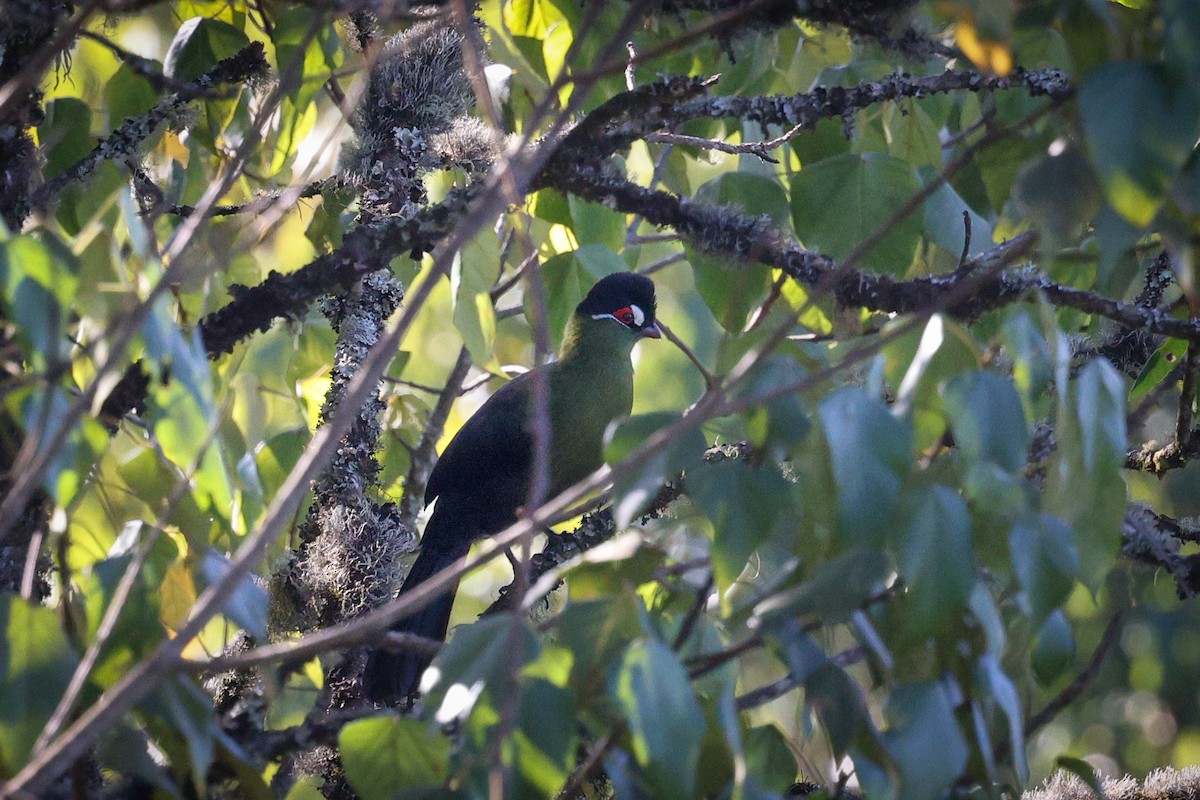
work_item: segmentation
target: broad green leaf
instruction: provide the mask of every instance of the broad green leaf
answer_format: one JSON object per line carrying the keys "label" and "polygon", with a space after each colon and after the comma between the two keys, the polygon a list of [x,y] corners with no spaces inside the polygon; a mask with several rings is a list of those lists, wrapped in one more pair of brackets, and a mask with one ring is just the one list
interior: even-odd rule
{"label": "broad green leaf", "polygon": [[[244,578],[235,588],[231,596],[222,607],[222,612],[239,625],[255,639],[261,639],[267,635],[267,617],[269,602],[265,590],[251,578]],[[231,565],[228,559],[210,548],[204,555],[201,568],[205,580],[210,586],[223,580]]]}
{"label": "broad green leaf", "polygon": [[[618,474],[614,482],[614,517],[618,528],[623,527],[645,511],[666,482],[676,479],[679,474],[700,461],[705,450],[704,438],[698,430],[690,428],[635,463],[631,463]],[[611,425],[606,433],[605,461],[615,466],[652,436],[679,420],[679,415],[671,412],[658,412],[626,418]]]}
{"label": "broad green leaf", "polygon": [[761,785],[772,787],[784,786],[795,779],[797,772],[796,758],[789,747],[786,739],[780,730],[773,723],[747,729],[743,735],[743,748],[747,772]]}
{"label": "broad green leaf", "polygon": [[898,554],[900,575],[906,587],[906,625],[913,636],[919,638],[935,635],[955,635],[956,623],[966,609],[976,578],[976,563],[970,536],[970,520],[965,501],[946,486],[936,486],[931,489],[923,489],[905,499],[911,511]]}
{"label": "broad green leaf", "polygon": [[440,787],[448,775],[451,744],[443,734],[418,720],[388,715],[357,720],[346,724],[338,733],[339,754],[349,782],[364,800],[391,800],[419,790]]}
{"label": "broad green leaf", "polygon": [[90,134],[92,113],[90,108],[81,98],[63,97],[46,103],[45,117],[38,127],[38,137],[45,159],[43,174],[47,179],[55,177],[88,155],[96,143]]}
{"label": "broad green leaf", "polygon": [[571,228],[581,247],[590,244],[600,244],[616,252],[624,250],[627,227],[626,215],[603,205],[582,200],[575,195],[569,195],[567,201],[572,221]]}
{"label": "broad green leaf", "polygon": [[827,397],[819,407],[821,426],[829,447],[832,472],[837,486],[838,530],[846,542],[878,546],[883,544],[885,533],[894,523],[893,515],[903,477],[910,468],[912,433],[908,425],[893,416],[882,403],[871,398],[863,390],[850,388],[841,390]]}
{"label": "broad green leaf", "polygon": [[74,671],[78,659],[68,642],[54,609],[38,606],[10,593],[0,593],[0,632],[4,637],[4,647],[0,648],[0,777],[9,778],[25,765],[39,734],[53,712]]}
{"label": "broad green leaf", "polygon": [[977,680],[984,710],[989,717],[995,718],[998,712],[1005,717],[1008,742],[1016,744],[1012,749],[1013,764],[1019,782],[1023,784],[1029,780],[1029,768],[1025,754],[1024,712],[1022,702],[1013,680],[1003,671],[997,657],[985,653],[979,660],[977,666]]}
{"label": "broad green leaf", "polygon": [[963,374],[952,379],[943,389],[944,402],[956,443],[967,459],[977,462],[991,462],[1010,472],[1016,472],[1024,466],[1028,455],[1030,435],[1019,397],[1011,382],[992,372],[975,372]]}
{"label": "broad green leaf", "polygon": [[285,82],[290,101],[300,114],[306,113],[311,103],[341,63],[343,59],[338,32],[316,11],[305,8],[285,8],[275,16],[270,38],[275,45],[276,71]]}
{"label": "broad green leaf", "polygon": [[0,288],[3,292],[0,312],[18,324],[19,335],[29,343],[26,351],[29,362],[42,369],[58,362],[66,356],[69,343],[63,326],[66,321],[64,309],[72,308],[76,300],[79,266],[77,259],[54,237],[44,234],[44,239],[28,235],[15,236],[0,244]]}
{"label": "broad green leaf", "polygon": [[1116,559],[1126,507],[1127,490],[1122,473],[1126,451],[1125,388],[1120,377],[1106,360],[1096,358],[1080,369],[1071,385],[1068,402],[1060,402],[1056,431],[1059,447],[1047,473],[1046,510],[1070,524],[1075,531],[1081,567],[1079,578],[1093,590],[1098,587]]}
{"label": "broad green leaf", "polygon": [[724,460],[719,462],[702,464],[687,473],[687,489],[690,497],[713,524],[714,538],[711,553],[713,572],[718,587],[722,593],[739,577],[753,552],[772,536],[793,537],[797,529],[798,510],[796,506],[796,491],[772,463],[756,468],[736,460]]}
{"label": "broad green leaf", "polygon": [[[891,219],[921,187],[912,166],[882,153],[840,155],[806,166],[792,181],[792,214],[796,232],[804,245],[837,259],[846,257]],[[923,221],[919,214],[910,214],[897,223],[879,244],[863,255],[859,266],[895,275],[903,275],[910,267]]]}
{"label": "broad green leaf", "polygon": [[526,785],[523,792],[516,793],[532,797],[552,797],[563,787],[574,765],[577,743],[577,711],[572,693],[545,680],[535,679],[522,685],[516,730],[512,740],[515,772]]}
{"label": "broad green leaf", "polygon": [[105,109],[108,115],[108,127],[112,129],[117,127],[127,118],[139,115],[151,109],[158,103],[160,96],[154,89],[146,78],[139,74],[128,64],[122,63],[105,86]]}
{"label": "broad green leaf", "polygon": [[1079,557],[1074,541],[1074,533],[1069,526],[1049,515],[1042,515],[1037,518],[1015,524],[1009,536],[1010,553],[1013,566],[1029,607],[1034,623],[1040,625],[1060,606],[1070,592],[1079,573]]}
{"label": "broad green leaf", "polygon": [[687,800],[691,798],[704,730],[704,717],[693,693],[688,675],[671,650],[657,641],[643,640],[630,645],[610,688],[611,695],[626,719],[630,730],[632,751],[655,795],[670,800]]}
{"label": "broad green leaf", "polygon": [[963,733],[955,719],[953,705],[945,687],[935,683],[917,683],[902,686],[893,691],[887,707],[890,728],[883,734],[883,744],[893,761],[900,777],[898,800],[936,800],[944,796],[950,785],[960,777],[967,764],[969,750]]}
{"label": "broad green leaf", "polygon": [[1094,766],[1084,759],[1063,755],[1055,759],[1055,766],[1073,774],[1080,778],[1086,786],[1090,788],[1098,800],[1104,800],[1108,796],[1103,787],[1101,777]]}
{"label": "broad green leaf", "polygon": [[760,175],[744,172],[725,172],[695,189],[695,201],[713,206],[732,207],[736,211],[753,217],[766,216],[776,225],[786,228],[790,218],[789,208],[786,194],[779,182]]}
{"label": "broad green leaf", "polygon": [[212,69],[217,63],[235,54],[250,42],[244,32],[227,22],[216,19],[197,16],[187,20],[180,25],[165,57],[164,64],[167,74],[181,81],[191,81]]}
{"label": "broad green leaf", "polygon": [[497,614],[482,618],[471,624],[456,628],[447,645],[440,651],[422,681],[422,689],[426,690],[426,710],[433,713],[435,719],[442,724],[465,717],[471,710],[480,693],[489,685],[502,685],[508,680],[513,661],[510,655],[515,647],[517,653],[515,664],[520,667],[536,658],[540,647],[527,621],[515,625],[510,614]]}
{"label": "broad green leaf", "polygon": [[[547,298],[547,327],[551,342],[555,349],[560,347],[566,325],[578,304],[585,296],[595,282],[610,274],[629,269],[625,263],[615,251],[603,244],[585,244],[577,250],[556,255],[542,264],[540,271]],[[531,305],[527,303],[525,310],[526,317],[533,326]]]}
{"label": "broad green leaf", "polygon": [[454,259],[451,274],[451,283],[454,301],[454,322],[475,363],[497,374],[502,372],[494,353],[496,326],[495,309],[489,292],[500,272],[500,243],[493,232],[485,230],[475,237]]}
{"label": "broad green leaf", "polygon": [[1021,171],[1014,186],[1014,195],[1029,221],[1043,232],[1043,247],[1049,250],[1078,238],[1080,229],[1089,223],[1100,209],[1101,197],[1094,173],[1084,156],[1072,149],[1058,155],[1048,155],[1025,166]]}
{"label": "broad green leaf", "polygon": [[829,738],[830,747],[835,755],[842,755],[848,752],[861,733],[872,729],[870,716],[863,699],[862,689],[848,676],[844,670],[831,663],[827,663],[810,674],[804,684],[806,705],[818,716]]}
{"label": "broad green leaf", "polygon": [[880,550],[852,549],[817,564],[811,576],[797,586],[771,596],[755,605],[754,611],[757,627],[769,629],[797,618],[811,618],[830,623],[844,622],[854,611],[863,607],[869,599],[883,588],[891,568],[888,558]]}
{"label": "broad green leaf", "polygon": [[290,97],[284,97],[280,103],[280,123],[270,167],[270,174],[277,173],[290,163],[295,156],[299,145],[309,136],[317,121],[318,113],[316,106],[311,103],[302,107],[296,106]]}
{"label": "broad green leaf", "polygon": [[[67,435],[63,443],[52,456],[42,484],[60,507],[67,507],[84,487],[89,473],[93,469],[97,458],[109,446],[109,437],[102,425],[93,419],[83,418]],[[54,434],[74,401],[56,386],[43,393],[29,393],[20,404],[20,417],[29,440],[37,439],[39,449],[45,449],[50,436]]]}
{"label": "broad green leaf", "polygon": [[1141,371],[1129,392],[1128,403],[1134,406],[1149,392],[1160,384],[1178,367],[1188,348],[1188,344],[1185,340],[1175,339],[1167,339],[1154,353]]}
{"label": "broad green leaf", "polygon": [[[698,249],[687,247],[687,253],[696,277],[696,288],[722,326],[732,333],[741,332],[752,309],[763,299],[772,280],[769,271],[749,265],[732,262],[727,258],[707,254]],[[787,198],[782,186],[777,181],[758,175],[742,172],[729,172],[718,176],[699,187],[695,194],[695,201],[713,206],[729,207],[736,212],[755,217],[766,216],[777,226],[786,229],[789,217]]]}
{"label": "broad green leaf", "polygon": [[1038,413],[1039,403],[1053,378],[1053,368],[1049,346],[1037,323],[1024,308],[1014,313],[1004,324],[1001,332],[1004,345],[1012,360],[1012,382],[1020,394],[1027,419],[1037,419],[1042,415]]}
{"label": "broad green leaf", "polygon": [[966,234],[963,212],[968,213],[971,222],[969,256],[975,256],[993,247],[993,225],[973,210],[949,183],[942,185],[932,193],[925,203],[923,222],[925,233],[933,243],[955,256],[962,255]]}
{"label": "broad green leaf", "polygon": [[777,460],[786,460],[812,427],[805,408],[797,395],[796,387],[807,374],[794,360],[784,357],[773,357],[765,360],[761,367],[748,377],[739,396],[752,404],[741,413],[749,443],[758,451],[768,453]]}
{"label": "broad green leaf", "polygon": [[1186,84],[1173,75],[1162,65],[1143,61],[1109,62],[1086,76],[1079,91],[1078,104],[1083,123],[1088,151],[1108,200],[1119,213],[1135,226],[1144,227],[1150,223],[1162,205],[1169,182],[1188,157],[1195,143],[1200,110]]}
{"label": "broad green leaf", "polygon": [[887,141],[887,152],[892,156],[914,167],[932,167],[940,169],[942,164],[942,147],[937,127],[921,105],[910,99],[887,103],[884,108],[882,118],[883,131]]}
{"label": "broad green leaf", "polygon": [[1041,686],[1049,688],[1060,675],[1072,664],[1075,654],[1075,640],[1073,632],[1062,609],[1055,609],[1037,632],[1031,660],[1034,675]]}
{"label": "broad green leaf", "polygon": [[[177,677],[164,682],[141,703],[142,710],[149,718],[147,727],[161,748],[166,750],[170,761],[178,769],[189,769],[192,783],[196,788],[205,786],[209,768],[213,766],[218,747],[218,739],[223,735],[212,713],[212,698],[190,679]],[[170,735],[170,744],[163,743],[162,737]]]}
{"label": "broad green leaf", "polygon": [[582,701],[587,701],[602,687],[605,677],[620,659],[626,644],[644,634],[639,616],[643,609],[641,601],[629,593],[604,598],[570,602],[558,617],[556,627],[558,642],[569,650],[572,656],[570,687]]}

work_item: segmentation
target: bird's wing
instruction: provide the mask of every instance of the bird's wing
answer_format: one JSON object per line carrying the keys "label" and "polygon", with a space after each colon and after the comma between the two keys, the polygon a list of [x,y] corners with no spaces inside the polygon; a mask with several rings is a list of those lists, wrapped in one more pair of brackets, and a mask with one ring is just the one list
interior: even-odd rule
{"label": "bird's wing", "polygon": [[528,403],[531,373],[525,373],[512,380],[493,395],[463,426],[449,444],[432,471],[425,491],[425,504],[442,494],[462,491],[469,492],[499,479],[527,482],[532,460],[532,439],[527,428]]}

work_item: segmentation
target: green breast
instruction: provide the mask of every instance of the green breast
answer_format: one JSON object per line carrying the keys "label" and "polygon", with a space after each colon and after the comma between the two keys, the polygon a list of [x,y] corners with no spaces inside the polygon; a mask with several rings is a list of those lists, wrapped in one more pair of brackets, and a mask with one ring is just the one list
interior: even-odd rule
{"label": "green breast", "polygon": [[605,325],[589,325],[577,348],[551,367],[549,374],[552,436],[551,459],[551,493],[555,494],[584,478],[603,464],[603,439],[606,428],[613,420],[630,414],[633,398],[633,371],[629,353],[636,338],[612,323]]}

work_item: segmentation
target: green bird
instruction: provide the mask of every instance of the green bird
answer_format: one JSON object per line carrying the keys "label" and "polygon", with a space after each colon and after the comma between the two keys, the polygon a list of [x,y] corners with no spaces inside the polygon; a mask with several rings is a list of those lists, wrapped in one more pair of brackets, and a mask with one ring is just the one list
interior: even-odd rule
{"label": "green bird", "polygon": [[[631,412],[633,397],[632,347],[643,338],[660,338],[653,281],[636,273],[617,273],[603,278],[593,286],[567,323],[559,358],[544,367],[550,422],[548,497],[557,494],[591,474],[603,464],[603,435],[610,422]],[[516,521],[519,508],[528,503],[534,462],[529,408],[535,372],[527,372],[502,387],[467,421],[447,447],[432,472],[425,492],[425,504],[437,501],[422,538],[421,551],[400,591],[401,596],[465,556],[473,540],[499,532]],[[416,653],[375,650],[370,654],[363,675],[363,694],[372,701],[395,704],[414,694],[430,658]],[[420,610],[396,623],[392,629],[443,641],[445,637],[457,584]]]}

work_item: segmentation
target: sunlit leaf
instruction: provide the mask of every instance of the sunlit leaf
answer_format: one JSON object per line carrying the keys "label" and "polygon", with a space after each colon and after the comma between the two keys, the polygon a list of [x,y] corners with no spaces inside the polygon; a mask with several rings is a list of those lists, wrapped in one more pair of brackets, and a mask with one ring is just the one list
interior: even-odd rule
{"label": "sunlit leaf", "polygon": [[0,593],[0,632],[4,637],[4,646],[0,651],[0,775],[10,777],[25,765],[43,725],[50,717],[75,668],[77,656],[70,646],[54,610],[30,603],[10,593]]}
{"label": "sunlit leaf", "polygon": [[[919,189],[920,185],[913,167],[900,160],[881,153],[842,154],[807,166],[792,181],[792,212],[796,233],[805,245],[837,259],[845,258],[883,227]],[[894,225],[878,244],[863,254],[858,266],[894,274],[904,274],[911,263],[922,225],[921,214],[909,214]]]}
{"label": "sunlit leaf", "polygon": [[659,642],[643,640],[630,646],[611,688],[612,699],[618,704],[629,725],[633,753],[658,797],[682,800],[691,797],[705,722],[685,671],[673,653]]}
{"label": "sunlit leaf", "polygon": [[441,734],[420,721],[388,715],[358,720],[346,724],[338,733],[338,746],[347,779],[364,800],[392,800],[410,791],[438,787],[446,780],[451,743]]}

